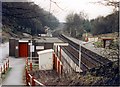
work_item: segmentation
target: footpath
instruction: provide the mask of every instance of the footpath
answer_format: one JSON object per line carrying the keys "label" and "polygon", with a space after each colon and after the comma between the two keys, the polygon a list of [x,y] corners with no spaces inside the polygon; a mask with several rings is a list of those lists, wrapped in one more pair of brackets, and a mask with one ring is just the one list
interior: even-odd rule
{"label": "footpath", "polygon": [[10,72],[8,74],[4,81],[3,80],[2,86],[9,85],[25,85],[23,82],[23,75],[25,64],[25,59],[23,58],[10,58],[12,57],[9,58],[10,64],[11,69],[12,68]]}

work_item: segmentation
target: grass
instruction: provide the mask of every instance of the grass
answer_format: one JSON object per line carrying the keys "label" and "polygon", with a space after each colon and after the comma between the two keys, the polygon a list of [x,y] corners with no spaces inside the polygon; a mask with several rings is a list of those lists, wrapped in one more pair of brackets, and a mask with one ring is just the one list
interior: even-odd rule
{"label": "grass", "polygon": [[7,73],[2,73],[1,78],[2,76],[2,80],[6,80],[5,79],[11,70],[13,68],[9,67],[11,68],[7,68],[9,69],[5,72]]}
{"label": "grass", "polygon": [[[35,70],[39,70],[39,65],[32,65],[32,69]],[[30,69],[30,65],[28,65],[28,69]]]}
{"label": "grass", "polygon": [[97,47],[103,47],[103,43],[101,42],[96,42],[93,44]]}

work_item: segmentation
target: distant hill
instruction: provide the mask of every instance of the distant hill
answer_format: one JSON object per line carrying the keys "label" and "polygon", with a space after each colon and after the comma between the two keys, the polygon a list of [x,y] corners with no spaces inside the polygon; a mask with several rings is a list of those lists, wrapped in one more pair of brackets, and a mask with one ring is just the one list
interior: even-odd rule
{"label": "distant hill", "polygon": [[[34,36],[35,34],[35,36],[39,34],[46,33],[44,27],[47,26],[51,28],[52,29],[53,29],[58,26],[59,22],[56,18],[56,17],[51,14],[32,2],[3,2],[2,5],[2,25],[3,25],[2,29],[4,34],[2,35],[14,37],[19,37],[23,36],[23,33],[26,33]],[[9,35],[6,35],[7,34]]]}

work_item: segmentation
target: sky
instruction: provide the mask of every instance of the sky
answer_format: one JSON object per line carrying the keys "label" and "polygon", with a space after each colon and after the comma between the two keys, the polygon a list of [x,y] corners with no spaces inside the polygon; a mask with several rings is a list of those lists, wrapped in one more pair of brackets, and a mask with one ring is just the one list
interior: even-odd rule
{"label": "sky", "polygon": [[[83,12],[86,14],[87,14],[87,18],[90,19],[94,19],[98,17],[99,16],[105,16],[113,12],[113,7],[103,6],[105,5],[99,4],[95,4],[91,2],[103,1],[101,0],[51,0],[57,2],[57,4],[56,6],[53,2],[51,5],[51,10],[50,12],[58,18],[60,22],[65,22],[65,19],[68,14],[74,12],[72,13],[76,13],[80,14],[78,13]],[[33,1],[44,9],[48,11],[49,11],[50,7],[50,0],[31,0]]]}
{"label": "sky", "polygon": [[[101,0],[51,0],[57,3],[57,5],[53,3],[51,3],[51,8],[50,12],[57,17],[57,19],[61,22],[65,22],[65,19],[68,14],[72,13],[76,13],[80,14],[78,13],[83,12],[86,14],[87,14],[87,18],[90,19],[94,19],[98,17],[99,16],[105,16],[113,12],[113,7],[103,6],[105,5],[99,4],[95,4],[91,2],[103,1]],[[39,5],[39,6],[48,11],[49,11],[50,7],[50,0],[28,0],[31,1],[35,2],[35,4]],[[14,1],[16,0],[12,0]]]}

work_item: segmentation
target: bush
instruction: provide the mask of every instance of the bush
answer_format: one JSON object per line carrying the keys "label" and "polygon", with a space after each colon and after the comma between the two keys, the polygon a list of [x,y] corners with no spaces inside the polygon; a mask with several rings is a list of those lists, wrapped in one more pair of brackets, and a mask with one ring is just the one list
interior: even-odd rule
{"label": "bush", "polygon": [[95,47],[103,47],[103,43],[101,42],[96,42],[94,43]]}

